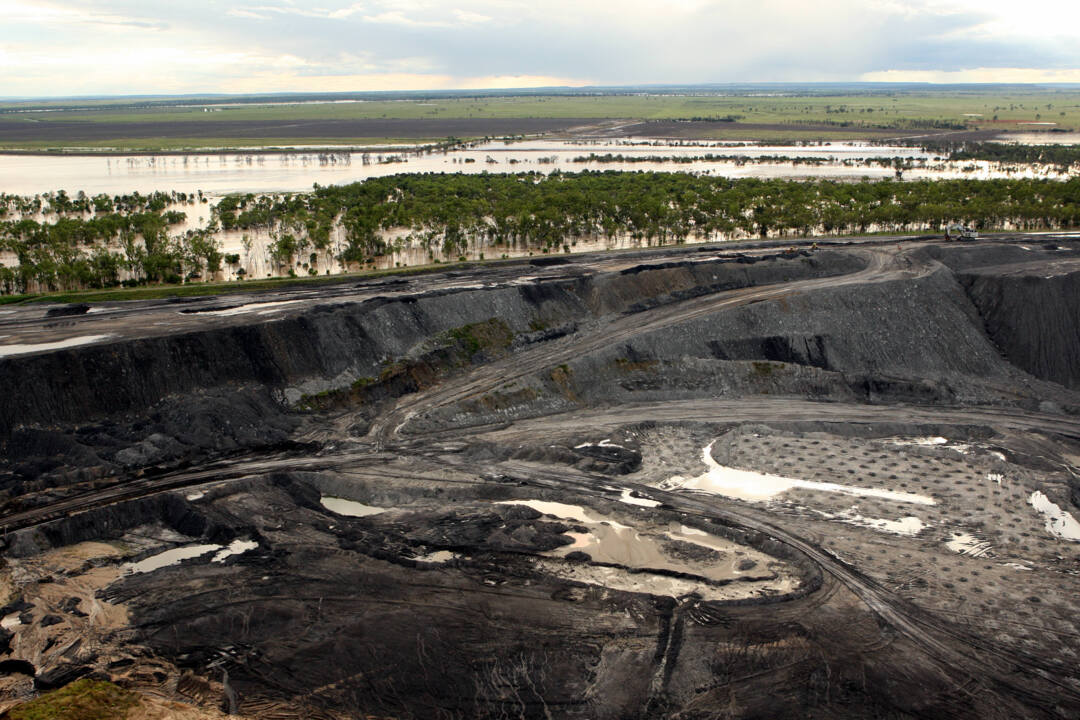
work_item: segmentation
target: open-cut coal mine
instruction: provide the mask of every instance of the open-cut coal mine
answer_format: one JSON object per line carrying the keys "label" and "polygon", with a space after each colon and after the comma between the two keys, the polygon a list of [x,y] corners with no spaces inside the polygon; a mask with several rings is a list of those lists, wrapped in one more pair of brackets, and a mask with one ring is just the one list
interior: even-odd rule
{"label": "open-cut coal mine", "polygon": [[1080,718],[1080,239],[1045,234],[993,236],[974,241],[885,237],[800,244],[762,242],[557,256],[461,266],[447,271],[207,297],[0,308],[0,489],[3,565],[0,575],[0,711],[78,681],[111,681],[167,717],[326,718]]}

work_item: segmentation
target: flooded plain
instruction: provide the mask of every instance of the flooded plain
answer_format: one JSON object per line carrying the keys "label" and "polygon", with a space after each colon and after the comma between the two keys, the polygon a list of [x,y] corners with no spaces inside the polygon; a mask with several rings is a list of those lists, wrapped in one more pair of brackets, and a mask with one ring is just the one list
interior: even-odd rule
{"label": "flooded plain", "polygon": [[602,170],[692,172],[732,178],[825,178],[850,179],[895,177],[895,162],[903,163],[906,178],[1062,177],[1063,173],[1053,167],[1012,167],[983,162],[948,163],[920,148],[859,142],[829,142],[790,146],[744,143],[632,139],[577,141],[537,140],[515,142],[491,141],[451,150],[409,150],[321,151],[298,148],[276,152],[239,152],[144,155],[42,155],[0,154],[0,194],[31,195],[63,189],[72,195],[82,190],[89,195],[162,192],[204,193],[213,197],[231,193],[303,192],[317,185],[343,184],[400,173],[500,173]]}

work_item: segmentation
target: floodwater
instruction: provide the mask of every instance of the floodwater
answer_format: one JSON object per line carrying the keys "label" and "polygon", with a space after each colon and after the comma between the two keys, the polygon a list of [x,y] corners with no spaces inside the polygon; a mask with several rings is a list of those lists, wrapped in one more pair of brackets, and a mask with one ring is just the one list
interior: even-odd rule
{"label": "floodwater", "polygon": [[785,492],[795,489],[813,490],[854,496],[878,498],[897,502],[924,505],[935,505],[936,501],[932,497],[911,493],[797,479],[722,466],[713,459],[712,450],[715,441],[703,449],[701,458],[708,469],[706,473],[695,478],[672,477],[663,484],[664,489],[682,489],[695,490],[753,502],[768,501]]}
{"label": "floodwater", "polygon": [[[894,176],[893,167],[862,164],[867,158],[903,158],[925,166],[905,171],[905,178],[934,177],[1044,176],[1042,171],[1005,172],[985,163],[937,163],[933,156],[918,148],[851,142],[794,146],[738,145],[716,142],[626,140],[489,142],[451,151],[359,151],[319,152],[300,149],[273,153],[197,153],[178,155],[80,156],[0,154],[0,193],[31,195],[63,189],[71,196],[81,190],[90,195],[162,192],[172,191],[220,196],[230,193],[302,192],[318,185],[344,184],[397,173],[567,172],[587,170],[618,170],[692,172],[726,177],[789,178],[882,178]],[[610,155],[657,159],[649,162],[574,162],[577,158]],[[766,163],[708,159],[707,155],[746,158],[779,158]],[[783,157],[817,158],[825,164],[782,162]],[[662,158],[688,158],[690,162],[676,162]]]}
{"label": "floodwater", "polygon": [[364,517],[378,514],[386,512],[386,508],[367,505],[359,502],[337,497],[327,496],[322,496],[320,501],[323,506],[332,511],[340,515],[354,517]]}
{"label": "floodwater", "polygon": [[1080,144],[1080,133],[1072,132],[1032,132],[1028,133],[1011,133],[999,136],[995,140],[1002,143],[1032,145],[1075,145]]}

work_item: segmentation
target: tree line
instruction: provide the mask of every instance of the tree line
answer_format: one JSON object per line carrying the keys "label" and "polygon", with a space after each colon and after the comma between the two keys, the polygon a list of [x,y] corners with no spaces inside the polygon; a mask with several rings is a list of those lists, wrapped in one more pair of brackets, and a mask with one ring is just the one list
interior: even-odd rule
{"label": "tree line", "polygon": [[578,238],[627,236],[639,240],[666,242],[744,236],[766,237],[878,231],[935,231],[957,221],[981,229],[1012,227],[1023,229],[1072,227],[1080,223],[1080,179],[1061,181],[1023,179],[850,182],[827,180],[731,179],[682,173],[590,171],[575,173],[475,174],[402,174],[341,186],[323,187],[307,194],[267,196],[232,196],[215,208],[222,228],[267,228],[310,238],[314,247],[325,249],[335,225],[343,229],[345,244],[340,256],[343,261],[362,263],[388,251],[385,230],[407,227],[420,242],[436,245],[448,256],[464,251],[469,243],[546,250],[556,249]]}
{"label": "tree line", "polygon": [[295,194],[226,196],[215,208],[205,229],[172,233],[185,213],[140,205],[136,211],[114,210],[47,220],[0,220],[0,249],[18,262],[0,269],[1,292],[114,286],[120,283],[177,282],[211,276],[225,264],[237,264],[239,255],[222,255],[218,230],[266,229],[272,241],[267,249],[280,268],[290,268],[310,247],[359,268],[391,250],[390,229],[450,258],[471,248],[545,252],[569,248],[577,239],[626,237],[651,244],[744,237],[776,237],[850,233],[939,231],[952,222],[980,228],[1054,229],[1080,226],[1080,177],[1064,181],[1024,179],[848,182],[832,180],[731,179],[683,173],[594,171],[567,173],[540,174],[402,174]]}

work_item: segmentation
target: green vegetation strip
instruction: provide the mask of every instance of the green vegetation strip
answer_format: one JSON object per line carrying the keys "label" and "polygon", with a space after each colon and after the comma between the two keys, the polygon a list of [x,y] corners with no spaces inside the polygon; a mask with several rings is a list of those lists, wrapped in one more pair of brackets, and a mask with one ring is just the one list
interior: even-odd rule
{"label": "green vegetation strip", "polygon": [[138,695],[111,683],[82,679],[74,682],[61,689],[47,693],[34,700],[11,709],[6,715],[12,720],[122,720],[127,717],[129,710],[138,704]]}
{"label": "green vegetation strip", "polygon": [[491,246],[508,245],[542,250],[567,249],[575,238],[590,236],[613,237],[622,233],[646,241],[681,242],[692,235],[709,237],[739,233],[756,237],[781,232],[794,235],[864,233],[870,230],[915,231],[961,221],[983,230],[1013,224],[1027,229],[1080,225],[1080,178],[1064,182],[1038,180],[934,181],[853,183],[824,180],[806,181],[731,179],[675,173],[596,172],[556,173],[549,175],[399,175],[297,195],[226,197],[214,210],[223,229],[281,228],[288,253],[302,251],[302,241],[325,247],[335,222],[344,226],[346,245],[340,257],[347,262],[364,262],[390,249],[381,232],[391,228],[410,228],[421,243],[441,245],[442,253],[451,256],[466,249],[471,241]]}
{"label": "green vegetation strip", "polygon": [[931,151],[945,149],[948,153],[949,159],[957,161],[976,160],[1024,165],[1040,164],[1068,168],[1080,163],[1080,145],[1047,145],[1037,146],[996,143],[965,144],[957,148],[946,146],[932,146],[926,149]]}
{"label": "green vegetation strip", "polygon": [[[691,238],[768,237],[937,231],[955,221],[983,230],[1011,227],[1026,230],[1066,228],[1080,226],[1080,177],[1062,181],[1024,179],[860,182],[733,179],[677,173],[594,172],[560,173],[550,174],[403,174],[298,194],[227,196],[215,207],[209,227],[175,236],[169,230],[184,214],[163,209],[164,199],[156,196],[69,198],[62,194],[45,196],[39,211],[62,213],[59,221],[3,220],[4,213],[25,211],[29,200],[0,196],[0,249],[16,255],[18,266],[0,268],[0,293],[14,294],[41,287],[59,291],[116,287],[124,276],[128,285],[156,285],[210,277],[225,266],[238,267],[239,254],[223,254],[216,239],[219,230],[267,230],[272,240],[267,249],[277,266],[294,272],[297,259],[309,259],[310,274],[320,253],[360,270],[407,242],[463,260],[468,248],[538,252],[569,251],[578,238],[628,237],[649,244],[679,243]],[[403,229],[404,237],[391,242],[386,231]],[[229,285],[240,290],[259,287],[245,282]],[[339,229],[343,240],[339,245],[330,241]],[[193,293],[212,291],[201,282]]]}

